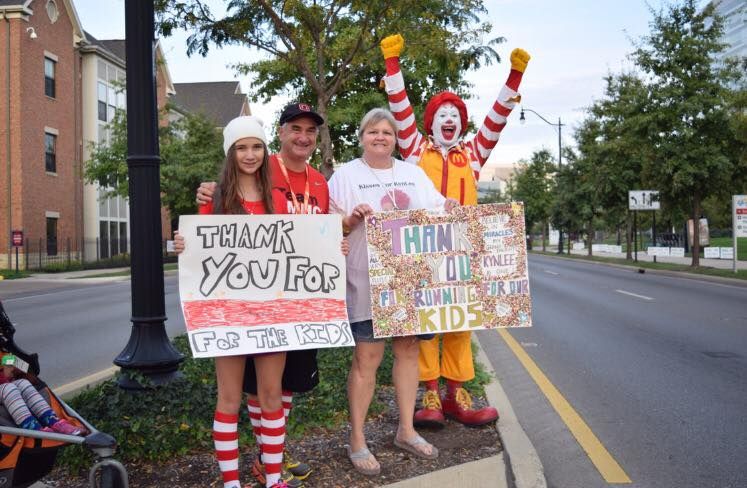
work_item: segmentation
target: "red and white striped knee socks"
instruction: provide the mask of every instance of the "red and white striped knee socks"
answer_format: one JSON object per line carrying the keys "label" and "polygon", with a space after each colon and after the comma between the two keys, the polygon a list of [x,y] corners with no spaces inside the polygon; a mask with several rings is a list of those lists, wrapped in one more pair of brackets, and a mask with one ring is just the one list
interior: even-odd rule
{"label": "red and white striped knee socks", "polygon": [[271,487],[280,480],[285,434],[285,417],[283,409],[279,409],[273,412],[262,411],[261,416],[262,460],[265,466],[266,480],[266,486]]}
{"label": "red and white striped knee socks", "polygon": [[[255,437],[255,442],[261,455],[262,450],[261,427],[261,408],[258,399],[249,397],[247,401],[247,408],[252,427],[253,433]],[[289,415],[292,409],[293,393],[289,391],[282,391],[282,402],[286,425],[288,422]]]}
{"label": "red and white striped knee socks", "polygon": [[213,437],[216,455],[223,479],[224,488],[241,488],[239,477],[239,471],[238,424],[238,414],[227,414],[222,412],[216,411],[214,416]]}

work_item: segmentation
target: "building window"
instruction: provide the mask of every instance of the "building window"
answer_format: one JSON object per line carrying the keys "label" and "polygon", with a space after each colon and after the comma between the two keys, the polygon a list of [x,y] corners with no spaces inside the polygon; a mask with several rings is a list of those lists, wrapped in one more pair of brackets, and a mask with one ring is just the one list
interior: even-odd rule
{"label": "building window", "polygon": [[47,172],[56,173],[56,144],[57,136],[49,133],[45,133],[45,168]]}
{"label": "building window", "polygon": [[47,255],[52,256],[57,255],[58,248],[57,243],[57,226],[58,218],[48,217],[46,219],[47,249]]}
{"label": "building window", "polygon": [[46,5],[46,9],[48,16],[50,20],[53,24],[58,20],[59,16],[59,12],[56,3],[52,0],[48,0]]}
{"label": "building window", "polygon": [[55,98],[55,78],[56,62],[49,58],[45,57],[44,61],[45,83],[45,95],[52,98]]}
{"label": "building window", "polygon": [[98,120],[105,122],[107,122],[107,87],[104,83],[98,82]]}

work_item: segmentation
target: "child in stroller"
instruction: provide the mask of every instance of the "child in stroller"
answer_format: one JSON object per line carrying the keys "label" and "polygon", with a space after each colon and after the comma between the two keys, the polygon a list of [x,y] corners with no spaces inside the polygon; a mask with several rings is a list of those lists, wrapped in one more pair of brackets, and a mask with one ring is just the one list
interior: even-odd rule
{"label": "child in stroller", "polygon": [[74,425],[65,419],[60,419],[42,396],[23,374],[16,366],[21,360],[12,354],[5,354],[0,361],[2,368],[0,375],[0,404],[4,406],[18,426],[23,429],[40,430],[47,432],[55,432],[70,435],[81,435],[86,429]]}
{"label": "child in stroller", "polygon": [[[14,415],[14,400],[7,396],[0,403],[0,488],[26,488],[47,475],[53,469],[59,448],[71,444],[77,444],[91,450],[97,460],[89,472],[89,483],[92,488],[128,488],[128,478],[126,470],[113,456],[116,450],[116,440],[108,434],[99,431],[79,415],[52,391],[38,376],[40,371],[38,355],[29,353],[20,348],[14,341],[15,330],[0,301],[0,354],[8,364],[2,364],[5,383],[0,385],[0,390],[12,384],[20,395],[22,406],[18,406],[21,412],[26,408],[33,420],[29,419],[29,414]],[[38,422],[40,429],[35,428],[34,421]]]}

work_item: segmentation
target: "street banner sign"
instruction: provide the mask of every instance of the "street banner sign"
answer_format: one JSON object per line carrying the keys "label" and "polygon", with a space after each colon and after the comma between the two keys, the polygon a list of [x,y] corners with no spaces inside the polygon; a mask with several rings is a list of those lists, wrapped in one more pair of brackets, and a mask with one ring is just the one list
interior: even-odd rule
{"label": "street banner sign", "polygon": [[342,228],[340,215],[191,215],[179,217],[179,233],[185,237],[185,249],[179,257],[179,281],[180,297],[190,345],[194,357],[200,358],[346,346],[354,346],[346,309],[346,274],[345,259],[341,251]]}
{"label": "street banner sign", "polygon": [[645,190],[631,190],[628,197],[629,205],[629,210],[656,210],[660,209],[659,195],[659,191]]}
{"label": "street banner sign", "polygon": [[738,237],[747,237],[747,195],[734,195],[733,199],[734,236]]}
{"label": "street banner sign", "polygon": [[[702,217],[699,221],[699,246],[710,246],[709,228],[708,219]],[[694,232],[693,219],[689,219],[687,222],[688,238],[688,242],[692,244],[694,241]]]}
{"label": "street banner sign", "polygon": [[23,231],[21,230],[12,230],[12,245],[15,247],[22,247],[23,245]]}
{"label": "street banner sign", "polygon": [[460,206],[447,214],[438,214],[424,210],[403,210],[377,213],[367,218],[366,225],[373,326],[375,338],[419,334],[466,331],[502,327],[526,327],[531,325],[531,307],[528,276],[523,203]]}

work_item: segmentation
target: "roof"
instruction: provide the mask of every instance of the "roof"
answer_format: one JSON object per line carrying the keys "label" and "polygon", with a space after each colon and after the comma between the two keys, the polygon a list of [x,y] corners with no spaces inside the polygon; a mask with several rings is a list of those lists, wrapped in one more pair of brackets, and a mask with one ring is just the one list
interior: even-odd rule
{"label": "roof", "polygon": [[0,7],[21,7],[28,8],[28,7],[31,2],[30,0],[0,0]]}
{"label": "roof", "polygon": [[239,81],[225,81],[219,82],[174,83],[176,94],[169,100],[177,106],[189,112],[201,114],[214,121],[217,127],[225,127],[228,122],[241,114],[247,101],[246,95],[241,92]]}
{"label": "roof", "polygon": [[90,32],[85,31],[85,35],[88,42],[86,46],[82,48],[83,52],[94,52],[102,56],[119,65],[123,68],[125,67],[125,40],[100,40],[91,35]]}
{"label": "roof", "polygon": [[114,54],[123,60],[126,60],[126,56],[125,39],[113,39],[111,40],[103,40],[99,41],[106,49]]}

